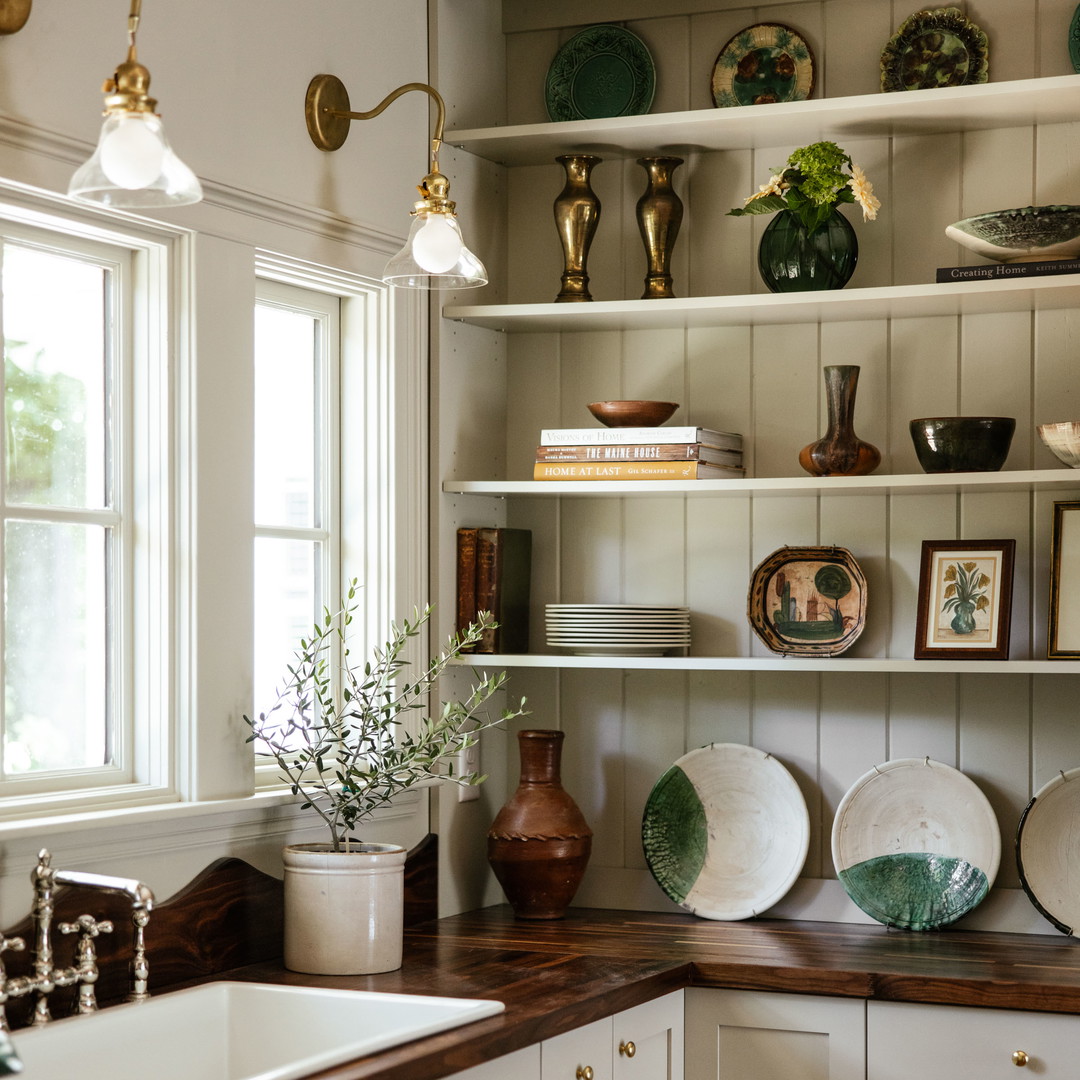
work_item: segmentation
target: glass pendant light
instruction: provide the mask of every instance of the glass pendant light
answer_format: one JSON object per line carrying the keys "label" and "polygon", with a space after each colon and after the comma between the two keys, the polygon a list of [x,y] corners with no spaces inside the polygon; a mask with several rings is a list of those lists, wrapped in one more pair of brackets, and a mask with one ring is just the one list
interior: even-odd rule
{"label": "glass pendant light", "polygon": [[156,101],[148,95],[150,76],[148,69],[137,62],[135,39],[140,17],[141,0],[133,0],[128,22],[129,49],[127,59],[117,67],[114,77],[105,83],[105,118],[96,148],[91,158],[76,171],[69,185],[68,195],[79,200],[119,208],[151,208],[190,204],[202,199],[202,189],[196,176],[176,155],[168,143],[160,117],[155,113]]}
{"label": "glass pendant light", "polygon": [[425,91],[435,101],[438,113],[431,145],[430,171],[419,186],[420,200],[414,204],[412,225],[404,246],[386,265],[382,279],[393,286],[417,289],[463,289],[487,285],[488,277],[484,264],[465,245],[456,216],[456,204],[449,199],[449,180],[439,171],[438,154],[442,141],[446,105],[436,89],[424,83],[408,83],[394,90],[372,110],[365,112],[350,112],[347,90],[337,77],[323,74],[314,77],[308,87],[305,108],[308,130],[313,142],[322,150],[331,151],[338,149],[347,137],[351,120],[373,118],[404,93],[413,90]]}

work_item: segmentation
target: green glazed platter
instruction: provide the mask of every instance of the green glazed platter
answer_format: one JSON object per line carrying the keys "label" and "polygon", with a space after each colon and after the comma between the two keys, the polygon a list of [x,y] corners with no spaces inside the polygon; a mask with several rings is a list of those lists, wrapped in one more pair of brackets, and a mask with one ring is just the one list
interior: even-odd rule
{"label": "green glazed platter", "polygon": [[643,850],[651,873],[666,895],[697,916],[720,920],[742,920],[759,914],[780,901],[794,884],[806,860],[809,843],[809,816],[803,795],[793,777],[776,758],[753,747],[737,744],[711,744],[682,756],[660,777],[647,800],[642,823]]}
{"label": "green glazed platter", "polygon": [[832,828],[832,855],[838,877],[851,899],[865,912],[885,925],[912,930],[928,930],[948,925],[974,909],[987,896],[1000,864],[1000,834],[995,814],[985,796],[970,778],[952,767],[928,758],[896,759],[874,767],[851,787],[840,803]]}
{"label": "green glazed platter", "polygon": [[899,28],[883,49],[881,60],[881,89],[885,92],[931,89],[985,83],[988,79],[988,36],[956,7],[916,11]]}
{"label": "green glazed platter", "polygon": [[656,77],[653,60],[644,42],[634,34],[617,25],[601,24],[585,28],[561,45],[547,72],[545,96],[548,115],[552,121],[569,121],[648,113],[653,101]]}
{"label": "green glazed platter", "polygon": [[814,83],[814,58],[806,41],[792,28],[779,24],[757,24],[740,31],[723,46],[714,65],[711,86],[714,103],[718,108],[805,100],[811,95]]}

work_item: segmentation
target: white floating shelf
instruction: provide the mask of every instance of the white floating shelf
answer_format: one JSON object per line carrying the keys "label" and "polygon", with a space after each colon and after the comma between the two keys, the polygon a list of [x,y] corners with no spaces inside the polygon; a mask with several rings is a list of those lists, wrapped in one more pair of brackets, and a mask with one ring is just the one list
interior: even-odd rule
{"label": "white floating shelf", "polygon": [[594,153],[607,158],[629,158],[644,153],[684,153],[696,150],[726,150],[803,144],[825,138],[843,142],[849,151],[851,140],[1069,122],[1080,117],[1080,76],[1070,75],[898,93],[831,98],[742,108],[708,109],[566,122],[448,131],[444,141],[506,166],[551,163],[557,154]]}
{"label": "white floating shelf", "polygon": [[524,495],[528,496],[665,495],[690,495],[730,497],[788,497],[802,495],[934,494],[967,492],[988,493],[1024,490],[1059,492],[1080,492],[1080,470],[1059,469],[953,474],[888,474],[853,477],[770,477],[726,480],[582,481],[482,481],[444,480],[443,493],[497,496]]}
{"label": "white floating shelf", "polygon": [[930,673],[1060,675],[1080,673],[1080,661],[1020,660],[1001,661],[979,660],[922,660],[890,658],[802,657],[620,657],[532,654],[486,654],[459,657],[455,664],[478,668],[635,669],[681,671],[700,671],[715,670],[761,672],[797,672]]}
{"label": "white floating shelf", "polygon": [[1027,278],[834,290],[818,293],[758,294],[642,300],[490,305],[446,305],[443,317],[505,332],[558,332],[682,328],[872,320],[1069,308],[1080,306],[1080,273],[1036,279]]}

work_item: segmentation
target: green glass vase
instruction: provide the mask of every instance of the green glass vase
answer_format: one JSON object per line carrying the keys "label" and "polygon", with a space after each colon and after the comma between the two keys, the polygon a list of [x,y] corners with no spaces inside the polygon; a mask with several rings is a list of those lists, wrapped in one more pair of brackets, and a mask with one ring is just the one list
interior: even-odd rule
{"label": "green glass vase", "polygon": [[811,235],[797,217],[789,210],[782,210],[774,216],[762,234],[758,256],[759,272],[767,287],[774,292],[819,291],[842,288],[854,273],[858,256],[858,244],[855,231],[845,217],[835,210],[822,226]]}

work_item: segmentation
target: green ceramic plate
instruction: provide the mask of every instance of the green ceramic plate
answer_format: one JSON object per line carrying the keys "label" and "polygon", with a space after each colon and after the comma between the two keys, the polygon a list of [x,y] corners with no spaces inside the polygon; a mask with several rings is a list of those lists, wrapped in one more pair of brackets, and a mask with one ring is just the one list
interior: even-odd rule
{"label": "green ceramic plate", "polygon": [[601,24],[584,29],[566,42],[557,52],[547,74],[545,92],[548,115],[552,121],[565,121],[647,113],[652,105],[655,89],[655,67],[651,56],[643,41],[631,32],[615,25]]}
{"label": "green ceramic plate", "polygon": [[758,24],[740,31],[725,44],[715,62],[711,85],[714,103],[718,108],[803,100],[810,96],[814,82],[814,59],[807,43],[795,30],[780,24]]}
{"label": "green ceramic plate", "polygon": [[926,757],[889,761],[867,772],[847,791],[837,811],[832,830],[832,855],[838,877],[851,899],[865,912],[886,925],[913,930],[927,930],[950,924],[973,909],[986,897],[1000,863],[1000,835],[996,817],[985,796],[969,777],[951,767]]}
{"label": "green ceramic plate", "polygon": [[988,79],[988,40],[986,34],[954,6],[938,9],[917,11],[902,24],[884,48],[881,59],[881,89],[886,92],[914,90],[985,83]]}
{"label": "green ceramic plate", "polygon": [[1070,58],[1075,72],[1080,73],[1080,4],[1074,12],[1070,25],[1068,43]]}
{"label": "green ceramic plate", "polygon": [[738,920],[756,916],[779,901],[794,884],[806,860],[809,842],[809,816],[803,796],[792,776],[776,758],[752,747],[738,744],[714,744],[686,753],[658,780],[647,801],[642,824],[643,849],[651,872],[664,892],[688,911],[709,919]]}

